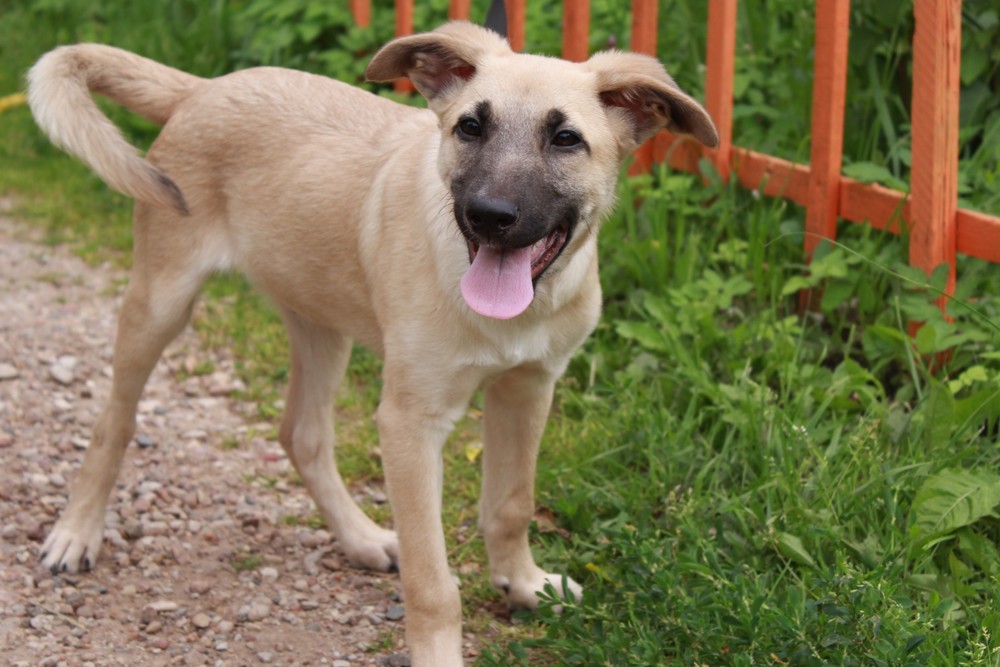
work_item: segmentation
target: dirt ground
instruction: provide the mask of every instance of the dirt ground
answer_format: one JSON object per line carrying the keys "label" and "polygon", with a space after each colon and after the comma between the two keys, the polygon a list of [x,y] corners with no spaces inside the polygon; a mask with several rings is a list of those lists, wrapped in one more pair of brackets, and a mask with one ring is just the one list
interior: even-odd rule
{"label": "dirt ground", "polygon": [[[278,443],[256,434],[272,432],[269,424],[254,424],[255,408],[230,397],[240,386],[229,360],[204,351],[190,329],[170,347],[151,378],[139,410],[137,433],[109,503],[103,549],[94,573],[55,577],[38,565],[39,546],[65,503],[109,384],[114,323],[124,275],[111,267],[89,267],[65,249],[41,246],[25,228],[4,217],[0,204],[0,663],[13,665],[80,666],[117,665],[409,665],[401,637],[405,608],[397,576],[365,573],[346,566],[330,533],[291,523],[287,517],[310,517],[313,507],[303,488],[280,481],[290,464]],[[182,371],[209,358],[216,372],[181,381]],[[385,502],[381,488],[354,487],[363,503]],[[478,652],[474,641],[467,637],[468,661]]]}

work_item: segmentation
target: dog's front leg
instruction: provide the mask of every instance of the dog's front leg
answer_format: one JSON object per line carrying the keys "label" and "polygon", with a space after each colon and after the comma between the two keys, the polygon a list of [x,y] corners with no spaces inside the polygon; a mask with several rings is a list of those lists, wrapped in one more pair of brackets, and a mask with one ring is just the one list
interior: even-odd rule
{"label": "dog's front leg", "polygon": [[[443,465],[441,450],[457,416],[466,405],[472,390],[456,392],[464,395],[464,399],[442,401],[428,392],[407,391],[394,384],[388,373],[378,414],[378,422],[384,470],[400,549],[400,572],[407,611],[406,618],[406,638],[414,667],[459,667],[463,666],[461,642],[461,607],[458,588],[449,571],[441,515]],[[439,409],[442,403],[450,403],[450,409]]]}
{"label": "dog's front leg", "polygon": [[[545,572],[535,564],[528,542],[528,530],[535,511],[534,496],[535,468],[539,445],[549,413],[556,375],[544,369],[522,367],[510,371],[487,387],[485,393],[483,470],[483,489],[480,511],[480,526],[485,539],[493,584],[505,592],[509,606],[513,608],[535,608],[538,603],[537,595],[549,582],[558,592],[562,592],[562,575]],[[567,578],[567,586],[577,598],[583,590],[576,582]]]}

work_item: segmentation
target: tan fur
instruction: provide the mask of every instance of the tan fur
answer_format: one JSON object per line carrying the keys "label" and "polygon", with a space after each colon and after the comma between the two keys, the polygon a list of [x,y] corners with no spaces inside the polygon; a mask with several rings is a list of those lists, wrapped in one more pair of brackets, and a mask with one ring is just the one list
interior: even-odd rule
{"label": "tan fur", "polygon": [[[91,567],[100,548],[105,503],[135,426],[135,409],[148,375],[168,342],[185,326],[198,289],[212,271],[239,270],[274,301],[287,325],[291,347],[291,374],[280,440],[350,561],[383,572],[399,561],[407,608],[407,640],[417,667],[448,667],[462,664],[460,598],[449,571],[441,522],[442,444],[476,389],[485,388],[484,473],[481,518],[493,580],[514,607],[533,607],[546,581],[559,586],[560,578],[535,566],[526,535],[533,511],[534,464],[556,380],[600,316],[596,231],[612,205],[620,163],[637,144],[666,126],[710,144],[717,141],[710,118],[651,58],[625,53],[600,54],[584,64],[513,53],[497,35],[466,23],[451,23],[435,32],[398,39],[375,55],[368,76],[381,81],[408,75],[430,102],[430,111],[403,106],[323,77],[273,67],[248,70],[211,80],[200,79],[111,47],[90,44],[59,48],[44,57],[30,72],[29,101],[39,123],[54,141],[89,164],[109,185],[136,198],[134,267],[119,321],[111,396],[94,432],[68,506],[43,547],[42,562],[56,572]],[[524,313],[505,322],[481,317],[464,304],[457,285],[469,266],[469,248],[452,214],[451,191],[463,149],[452,130],[472,103],[489,99],[510,146],[493,157],[497,170],[512,174],[542,160],[523,128],[557,108],[586,136],[589,148],[558,159],[559,186],[579,203],[572,240],[536,286],[534,301]],[[383,355],[385,383],[377,420],[396,533],[375,525],[353,502],[333,463],[333,398],[348,361],[352,339]],[[140,158],[93,103],[89,91],[98,92],[165,127],[145,159]]]}

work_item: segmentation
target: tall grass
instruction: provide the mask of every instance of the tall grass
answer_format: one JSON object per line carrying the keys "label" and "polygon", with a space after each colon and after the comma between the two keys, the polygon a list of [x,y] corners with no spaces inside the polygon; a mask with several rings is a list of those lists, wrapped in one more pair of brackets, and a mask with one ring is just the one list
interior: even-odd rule
{"label": "tall grass", "polygon": [[[943,280],[907,268],[905,241],[862,226],[844,225],[838,245],[823,245],[806,276],[801,258],[802,210],[722,183],[706,168],[705,178],[666,171],[622,182],[619,211],[601,228],[605,318],[562,379],[543,451],[538,484],[537,556],[549,568],[563,567],[586,587],[585,595],[556,616],[549,605],[517,626],[488,613],[494,597],[483,575],[467,575],[464,590],[471,630],[500,640],[485,652],[479,664],[640,665],[999,665],[1000,451],[996,446],[1000,416],[1000,268],[977,260],[961,258],[957,298],[946,319],[929,301]],[[23,71],[42,51],[60,42],[88,39],[111,42],[206,76],[254,64],[289,64],[358,82],[368,55],[392,33],[391,3],[376,1],[372,30],[353,29],[345,6],[320,0],[148,3],[14,0],[0,17],[0,94],[18,90]],[[812,24],[811,4],[798,0],[741,3],[737,68],[736,142],[799,160],[808,155]],[[24,108],[5,112],[0,123],[0,193],[14,196],[19,216],[49,229],[52,242],[71,240],[87,257],[128,262],[128,203],[40,138]],[[846,161],[849,174],[904,186],[908,167],[909,3],[859,0],[853,4]],[[967,0],[963,7],[962,204],[996,211],[998,177],[997,12],[987,0]],[[239,279],[213,282],[197,324],[207,345],[231,347],[263,419],[274,419],[287,362],[280,323]],[[483,563],[482,542],[471,537],[477,482],[478,410],[472,409],[449,444],[446,522],[452,559]],[[340,432],[349,475],[378,476],[368,451],[376,436],[366,418],[378,400],[378,360],[359,353],[338,406],[348,425]],[[703,76],[705,4],[671,0],[660,7],[660,55],[682,85],[698,93]],[[625,3],[594,1],[592,48],[628,44],[630,19]],[[558,2],[531,2],[529,6],[528,49],[551,52],[559,49]],[[429,28],[446,17],[446,0],[419,5],[416,27]],[[817,311],[799,315],[797,293],[806,286],[821,294]],[[152,129],[121,114],[116,117],[139,142],[150,140]],[[473,20],[484,17],[486,0],[473,3]],[[926,323],[912,338],[909,321]]]}

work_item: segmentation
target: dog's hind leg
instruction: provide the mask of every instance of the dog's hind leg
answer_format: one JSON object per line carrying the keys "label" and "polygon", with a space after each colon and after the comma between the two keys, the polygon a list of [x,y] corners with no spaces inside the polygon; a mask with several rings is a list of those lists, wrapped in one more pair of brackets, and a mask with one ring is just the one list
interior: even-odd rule
{"label": "dog's hind leg", "polygon": [[307,321],[287,311],[284,316],[291,346],[291,371],[286,403],[286,411],[280,428],[279,439],[303,480],[322,517],[337,537],[342,550],[353,565],[384,572],[395,568],[398,560],[398,545],[395,532],[379,527],[356,505],[338,472],[334,456],[334,397],[344,375],[351,351],[351,339]]}
{"label": "dog's hind leg", "polygon": [[[480,510],[480,525],[485,540],[493,584],[504,591],[510,608],[535,608],[538,603],[537,595],[549,583],[562,594],[562,575],[545,572],[535,564],[528,542],[528,529],[534,515],[534,487],[537,452],[551,404],[555,377],[540,369],[519,368],[510,371],[486,388],[484,411],[483,489]],[[578,598],[582,591],[577,583],[567,577],[565,586]]]}
{"label": "dog's hind leg", "polygon": [[90,569],[95,562],[102,543],[105,510],[109,493],[117,476],[124,453],[134,434],[136,408],[147,379],[167,344],[183,329],[189,318],[194,299],[207,273],[190,266],[179,267],[180,271],[157,270],[155,274],[147,270],[137,241],[135,266],[122,305],[115,344],[111,393],[102,415],[97,422],[67,506],[42,547],[41,560],[53,573]]}

